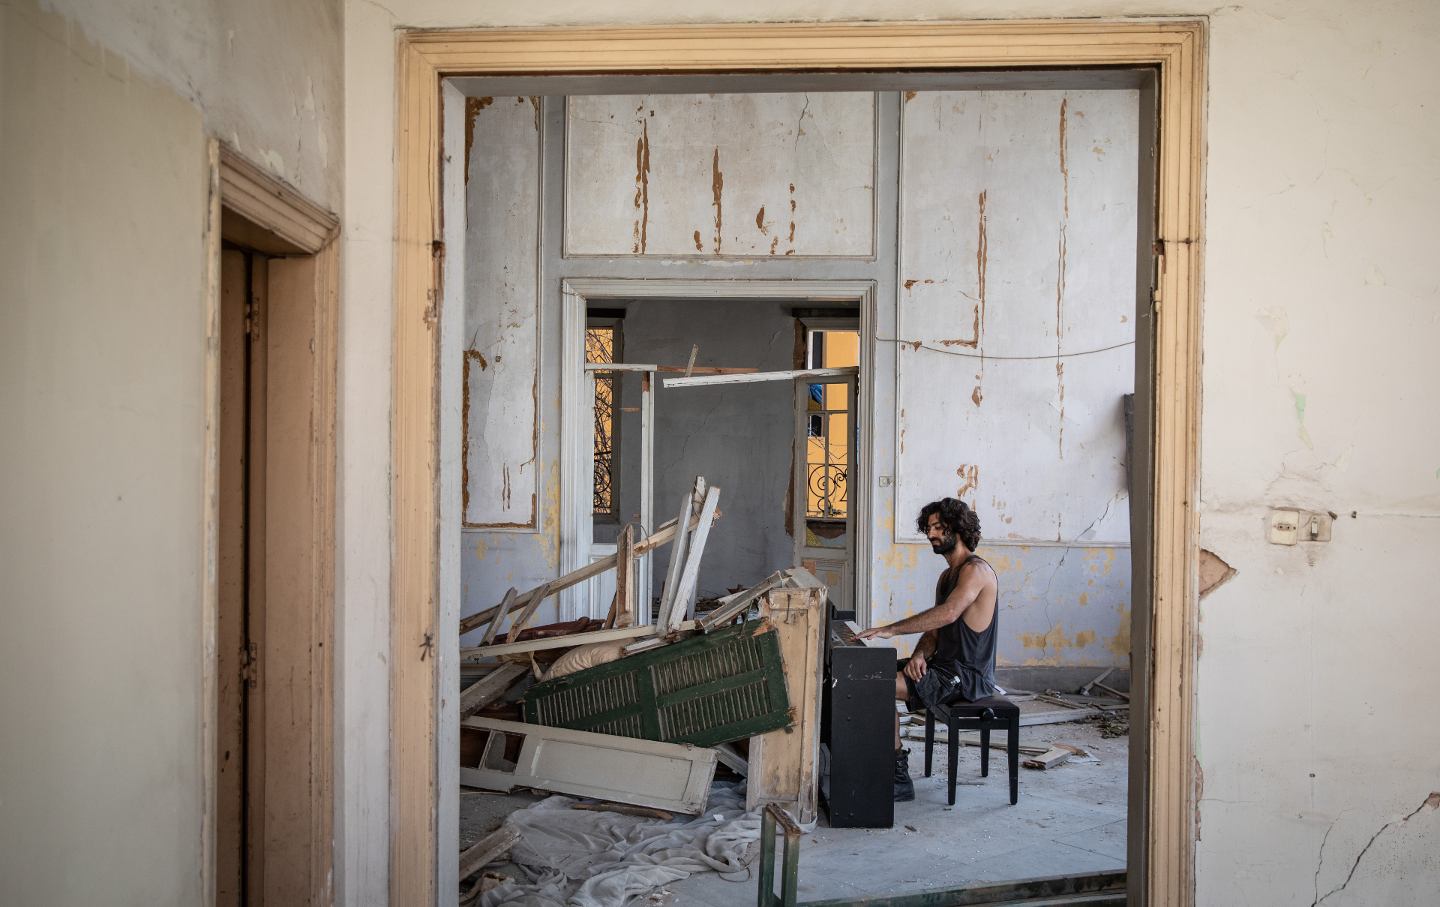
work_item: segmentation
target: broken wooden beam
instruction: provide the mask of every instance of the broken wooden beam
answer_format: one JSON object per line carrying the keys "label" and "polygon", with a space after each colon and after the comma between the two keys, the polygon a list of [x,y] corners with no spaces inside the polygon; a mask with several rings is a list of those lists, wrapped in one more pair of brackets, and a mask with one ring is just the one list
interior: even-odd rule
{"label": "broken wooden beam", "polygon": [[1042,754],[1023,760],[1022,765],[1026,768],[1041,770],[1047,770],[1065,764],[1074,753],[1069,748],[1053,747]]}
{"label": "broken wooden beam", "polygon": [[743,614],[752,603],[771,590],[784,584],[789,580],[784,572],[777,571],[758,584],[749,588],[719,599],[719,606],[699,621],[701,631],[707,631],[724,624],[738,615]]}
{"label": "broken wooden beam", "polygon": [[792,380],[810,378],[837,377],[848,377],[858,375],[858,367],[842,367],[840,368],[827,368],[714,375],[672,378],[663,378],[662,383],[666,388]]}
{"label": "broken wooden beam", "polygon": [[1107,668],[1101,673],[1090,681],[1083,685],[1078,691],[1078,695],[1089,695],[1092,687],[1106,679],[1115,669],[1113,666]]}
{"label": "broken wooden beam", "polygon": [[503,621],[503,616],[509,614],[516,606],[518,602],[518,591],[513,587],[509,587],[499,607],[499,611],[496,617],[491,620],[483,638],[482,644],[488,645],[494,642]]}
{"label": "broken wooden beam", "polygon": [[653,818],[665,821],[673,820],[674,814],[664,810],[628,804],[612,803],[576,803],[570,808],[585,811],[610,812],[644,818]]}
{"label": "broken wooden beam", "polygon": [[707,538],[719,500],[720,488],[711,486],[704,496],[698,527],[694,531],[688,547],[684,568],[666,628],[669,629],[684,619],[693,619],[698,587],[699,571]]}
{"label": "broken wooden beam", "polygon": [[[549,586],[549,594],[554,594],[602,574],[616,566],[616,555],[611,555],[593,562],[543,585]],[[632,555],[638,557],[672,541],[676,534],[677,521],[670,521],[660,527],[652,534],[634,545]],[[501,606],[497,605],[461,619],[459,632],[462,636],[484,625],[501,613]],[[523,596],[519,596],[509,611],[525,606],[532,591]],[[689,522],[689,530],[698,525],[698,515]]]}
{"label": "broken wooden beam", "polygon": [[[671,549],[666,578],[662,589],[656,625],[663,630],[668,630],[669,620],[688,548],[691,533],[688,531],[677,534]],[[686,522],[687,525],[694,508],[696,494],[703,495],[705,485],[703,476],[696,478],[696,490],[684,496],[676,523]]]}
{"label": "broken wooden beam", "polygon": [[[459,650],[462,659],[530,652],[577,646],[592,643],[644,637],[655,633],[655,627],[647,625],[596,630],[562,636],[556,636],[501,643],[489,646],[465,647]],[[695,629],[696,623],[688,620],[677,629],[683,630]]]}
{"label": "broken wooden beam", "polygon": [[713,747],[720,762],[743,777],[748,777],[748,760],[738,752],[733,743],[722,743]]}
{"label": "broken wooden beam", "polygon": [[[585,370],[599,373],[612,372],[657,372],[686,373],[686,366],[649,364],[619,363],[586,363]],[[759,373],[760,369],[753,367],[730,367],[694,366],[690,371],[690,375],[718,375]]]}
{"label": "broken wooden beam", "polygon": [[459,871],[458,878],[462,881],[506,854],[520,838],[519,832],[508,826],[503,827],[487,835],[459,855]]}
{"label": "broken wooden beam", "polygon": [[464,718],[469,716],[498,700],[522,677],[530,670],[527,666],[515,664],[500,664],[492,672],[462,691],[460,701],[460,717]]}
{"label": "broken wooden beam", "polygon": [[[460,782],[469,786],[502,791],[525,787],[694,815],[704,811],[717,761],[716,753],[708,748],[494,719],[467,718],[462,726],[491,733],[477,767],[460,767]],[[509,737],[521,737],[519,757],[512,767],[502,758]]]}

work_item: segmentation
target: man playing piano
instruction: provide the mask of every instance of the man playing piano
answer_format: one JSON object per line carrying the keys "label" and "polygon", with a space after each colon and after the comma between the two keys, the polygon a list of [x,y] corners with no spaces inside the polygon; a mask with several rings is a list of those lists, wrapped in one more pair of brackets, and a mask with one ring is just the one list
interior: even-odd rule
{"label": "man playing piano", "polygon": [[[992,566],[973,553],[981,538],[979,518],[965,502],[948,497],[923,507],[916,523],[935,551],[948,564],[937,581],[934,606],[909,618],[858,633],[859,638],[886,638],[922,632],[911,657],[898,665],[895,694],[913,713],[932,703],[973,701],[994,695],[997,690],[994,676],[998,605],[998,581]],[[901,802],[914,799],[913,784],[909,776],[908,751],[901,748],[898,712],[896,716],[894,799]]]}

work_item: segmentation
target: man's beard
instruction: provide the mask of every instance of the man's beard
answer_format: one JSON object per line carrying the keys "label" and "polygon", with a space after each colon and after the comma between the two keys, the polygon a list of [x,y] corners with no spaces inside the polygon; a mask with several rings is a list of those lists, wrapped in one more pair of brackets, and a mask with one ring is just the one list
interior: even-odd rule
{"label": "man's beard", "polygon": [[931,542],[933,552],[940,555],[947,555],[955,550],[958,540],[958,536],[952,533],[948,533],[940,540]]}

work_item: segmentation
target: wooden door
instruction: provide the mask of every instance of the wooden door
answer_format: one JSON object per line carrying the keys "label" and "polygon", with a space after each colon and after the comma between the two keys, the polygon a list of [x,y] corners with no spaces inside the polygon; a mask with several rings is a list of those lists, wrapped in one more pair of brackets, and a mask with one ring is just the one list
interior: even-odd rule
{"label": "wooden door", "polygon": [[315,432],[319,423],[311,394],[295,391],[312,386],[316,364],[314,317],[314,257],[276,258],[241,249],[222,251],[218,653],[216,900],[218,907],[328,903],[330,887],[328,789],[329,709],[323,692],[330,664],[327,613],[316,607],[327,567],[315,543]]}

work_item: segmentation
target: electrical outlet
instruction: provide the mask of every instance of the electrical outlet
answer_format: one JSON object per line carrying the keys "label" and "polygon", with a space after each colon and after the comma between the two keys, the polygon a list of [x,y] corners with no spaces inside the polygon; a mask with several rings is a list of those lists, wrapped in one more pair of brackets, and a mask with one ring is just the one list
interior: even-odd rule
{"label": "electrical outlet", "polygon": [[1333,515],[1327,512],[1301,512],[1301,518],[1299,526],[1299,540],[1303,542],[1331,542],[1333,531]]}
{"label": "electrical outlet", "polygon": [[1300,511],[1294,510],[1272,510],[1270,515],[1267,535],[1269,543],[1292,546],[1298,543],[1300,532]]}

